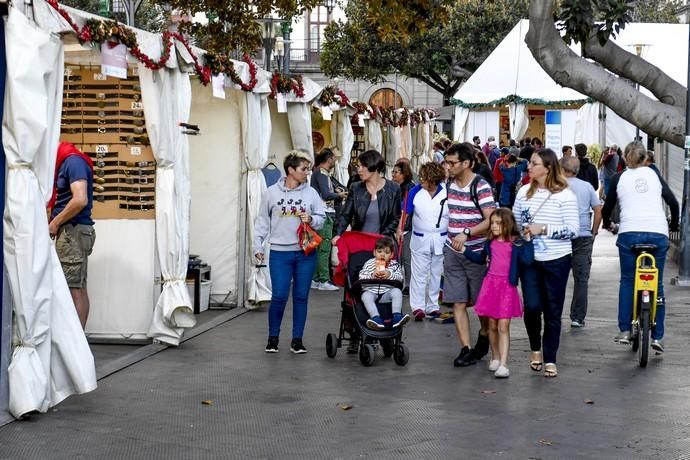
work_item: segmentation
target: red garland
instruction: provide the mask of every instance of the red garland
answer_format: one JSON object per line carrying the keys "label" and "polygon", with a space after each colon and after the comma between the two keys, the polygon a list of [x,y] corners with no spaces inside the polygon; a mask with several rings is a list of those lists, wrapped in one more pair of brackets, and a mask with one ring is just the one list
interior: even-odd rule
{"label": "red garland", "polygon": [[[202,84],[207,85],[211,79],[211,69],[207,66],[201,66],[197,56],[193,53],[189,44],[181,33],[164,31],[162,34],[162,38],[164,46],[163,52],[159,60],[155,61],[147,55],[143,53],[137,45],[130,48],[130,54],[147,67],[152,70],[158,70],[164,67],[170,56],[172,45],[172,38],[182,43],[193,58],[195,71],[199,77]],[[81,30],[71,17],[67,11],[60,7],[57,0],[46,0],[48,4],[62,16],[74,31],[78,39],[82,42],[92,42],[92,32],[88,24],[84,26]],[[257,84],[257,66],[245,52],[242,60],[249,65],[250,79],[248,84],[243,83],[236,74],[231,76],[231,80],[240,86],[242,90],[249,92],[253,90]],[[304,95],[302,87],[302,97]]]}
{"label": "red garland", "polygon": [[339,102],[340,107],[345,107],[349,104],[350,100],[342,90],[338,90],[336,93],[341,99]]}
{"label": "red garland", "polygon": [[270,87],[271,91],[269,97],[275,99],[277,94],[277,93],[286,94],[292,91],[297,98],[303,98],[305,94],[304,90],[303,79],[301,75],[296,75],[294,80],[288,76],[275,71],[272,75]]}

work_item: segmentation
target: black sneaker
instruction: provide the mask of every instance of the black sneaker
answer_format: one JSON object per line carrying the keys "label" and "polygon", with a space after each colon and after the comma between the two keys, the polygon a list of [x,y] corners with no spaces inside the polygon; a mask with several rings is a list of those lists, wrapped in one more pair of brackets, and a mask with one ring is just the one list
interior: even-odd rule
{"label": "black sneaker", "polygon": [[476,364],[476,359],[474,356],[473,352],[469,347],[465,346],[462,349],[459,355],[454,361],[454,367],[465,367],[471,365]]}
{"label": "black sneaker", "polygon": [[267,344],[265,350],[266,353],[278,353],[279,351],[278,347],[279,339],[278,337],[274,336],[269,336]]}
{"label": "black sneaker", "polygon": [[307,353],[307,350],[304,346],[301,338],[294,338],[291,343],[291,352],[295,354],[302,354]]}
{"label": "black sneaker", "polygon": [[477,360],[481,360],[485,356],[488,354],[490,346],[489,339],[488,335],[483,335],[479,332],[476,344],[473,350],[472,350],[474,358]]}

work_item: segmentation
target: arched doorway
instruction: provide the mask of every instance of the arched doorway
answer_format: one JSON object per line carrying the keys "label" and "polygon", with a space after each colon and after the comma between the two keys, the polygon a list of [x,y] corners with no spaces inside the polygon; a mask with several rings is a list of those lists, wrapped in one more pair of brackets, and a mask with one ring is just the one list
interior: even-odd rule
{"label": "arched doorway", "polygon": [[402,97],[392,89],[388,88],[383,88],[376,91],[370,98],[369,104],[387,108],[392,107],[400,108],[404,106]]}

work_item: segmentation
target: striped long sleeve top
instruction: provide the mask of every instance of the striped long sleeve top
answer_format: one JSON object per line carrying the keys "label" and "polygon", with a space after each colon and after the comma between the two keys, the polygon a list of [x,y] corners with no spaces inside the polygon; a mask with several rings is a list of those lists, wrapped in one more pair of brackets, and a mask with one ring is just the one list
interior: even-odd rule
{"label": "striped long sleeve top", "polygon": [[[377,262],[376,258],[371,258],[363,266],[359,273],[359,280],[374,280],[374,274],[377,270]],[[390,273],[388,280],[401,281],[403,280],[403,276],[401,266],[397,260],[391,260],[386,268]],[[382,294],[393,288],[387,285],[368,285],[363,287],[363,290],[373,292],[377,294]]]}
{"label": "striped long sleeve top", "polygon": [[529,188],[529,184],[519,188],[513,209],[513,213],[519,229],[525,224],[530,224],[534,223],[546,225],[546,235],[534,236],[534,246],[535,260],[540,261],[554,260],[572,253],[571,240],[577,236],[579,224],[577,200],[575,194],[567,188],[560,192],[551,194],[547,189],[538,189],[531,198],[527,198],[526,192]]}

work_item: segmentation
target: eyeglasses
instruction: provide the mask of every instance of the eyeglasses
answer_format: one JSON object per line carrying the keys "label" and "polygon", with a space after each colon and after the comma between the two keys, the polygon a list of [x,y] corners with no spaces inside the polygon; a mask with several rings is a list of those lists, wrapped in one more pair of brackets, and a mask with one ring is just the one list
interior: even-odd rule
{"label": "eyeglasses", "polygon": [[462,162],[460,161],[444,160],[444,163],[450,167],[453,167],[458,164]]}

